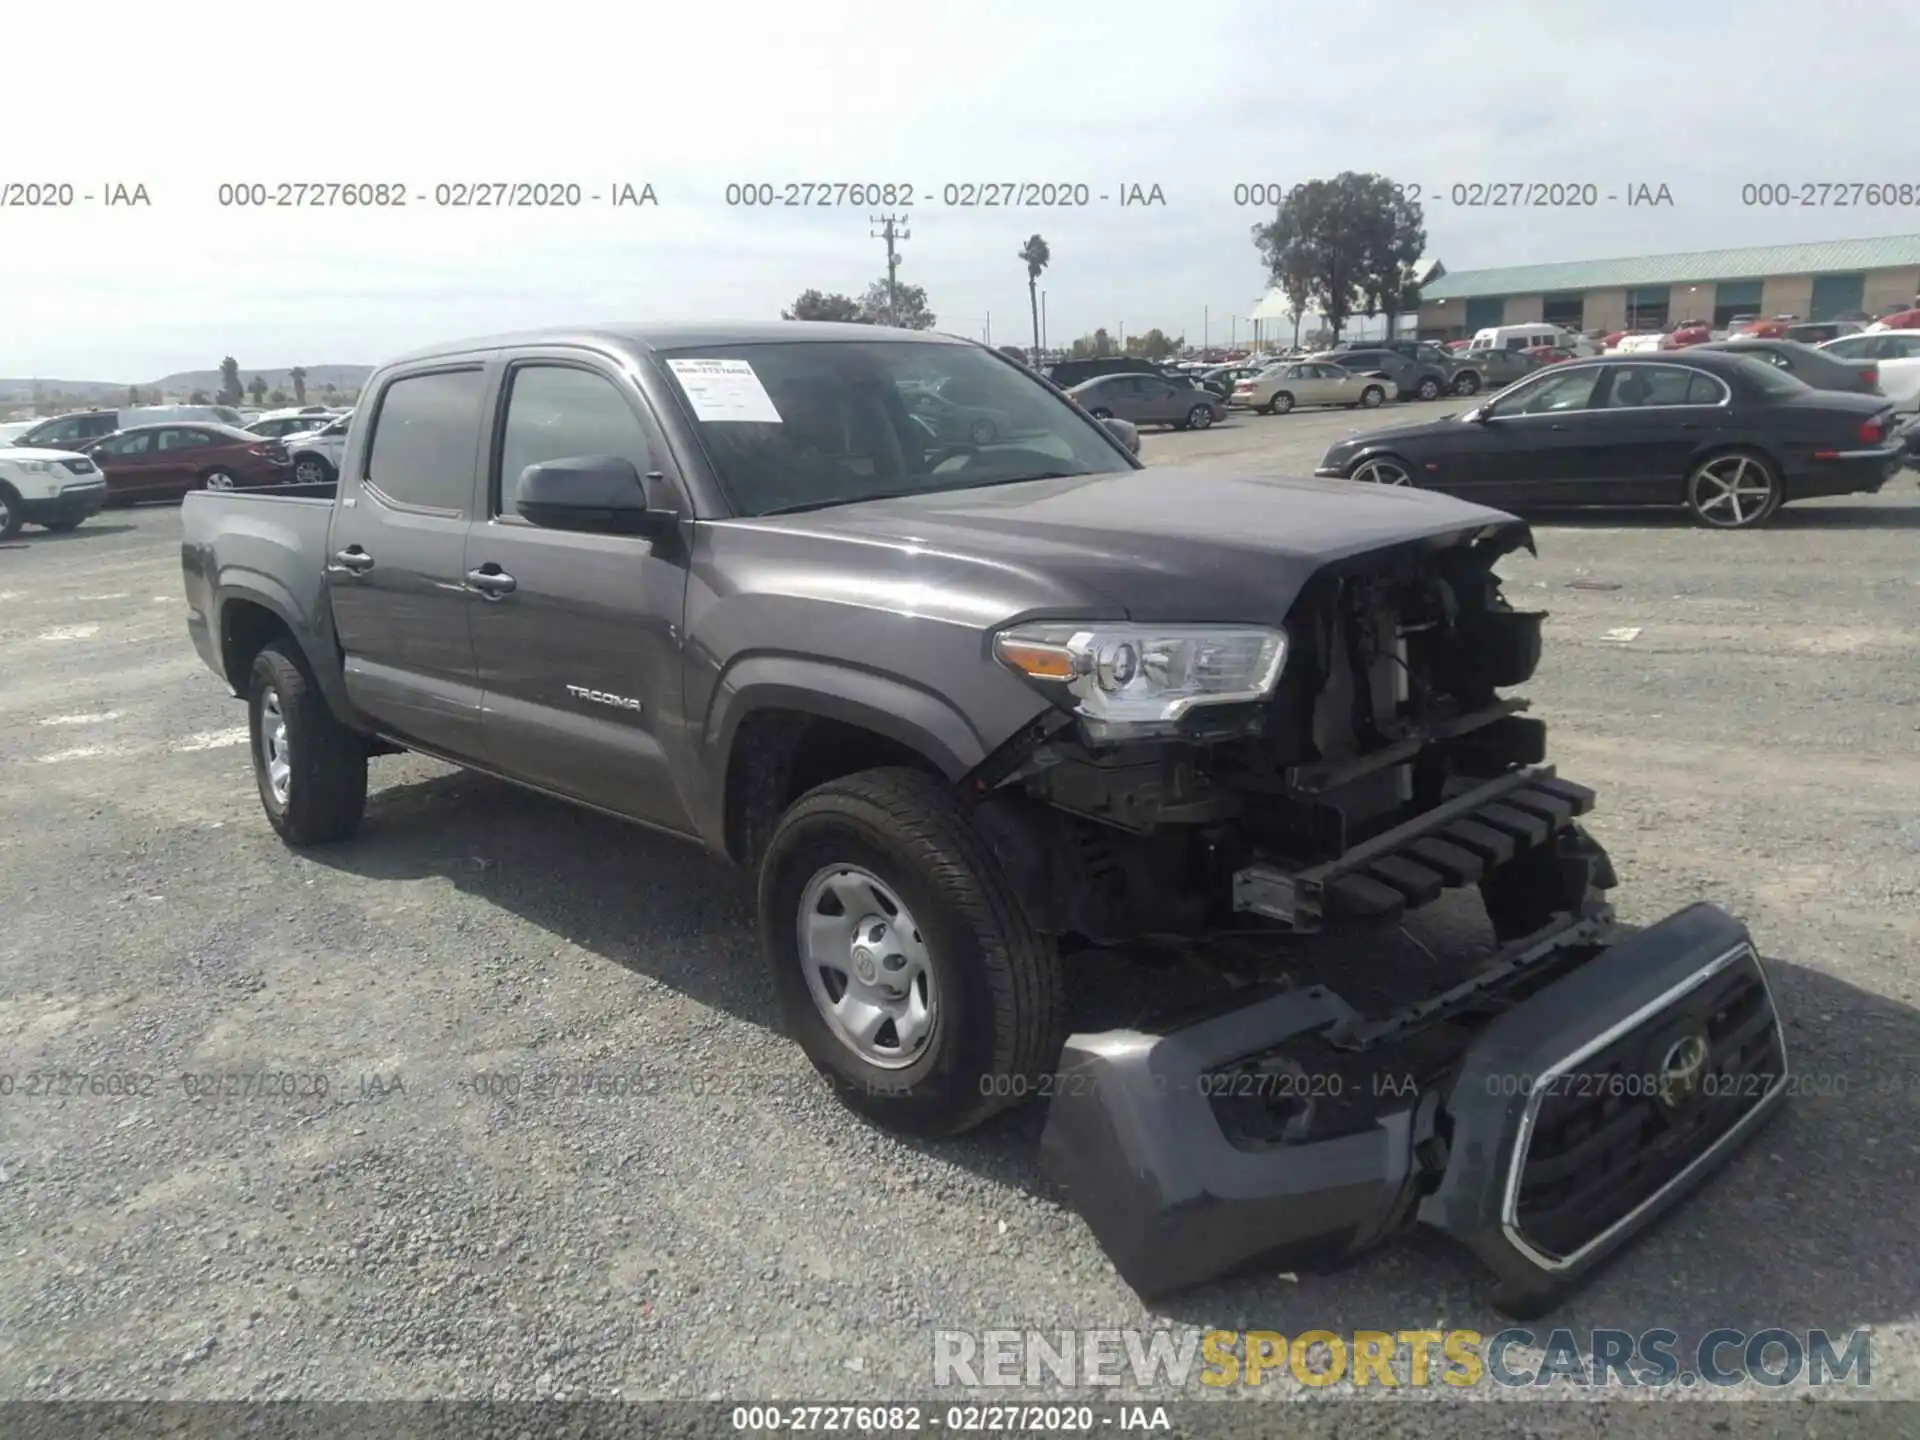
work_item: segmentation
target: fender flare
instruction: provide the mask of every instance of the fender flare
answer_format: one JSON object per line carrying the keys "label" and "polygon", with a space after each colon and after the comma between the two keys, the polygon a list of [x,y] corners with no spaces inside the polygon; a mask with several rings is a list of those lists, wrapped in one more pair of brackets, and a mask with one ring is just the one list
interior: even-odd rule
{"label": "fender flare", "polygon": [[725,773],[739,726],[750,713],[778,707],[856,725],[904,744],[927,758],[952,782],[963,778],[986,759],[991,749],[961,713],[935,692],[899,678],[848,664],[789,655],[761,654],[740,659],[722,675],[704,727],[703,747]]}
{"label": "fender flare", "polygon": [[[298,649],[330,709],[342,723],[357,731],[365,728],[346,691],[344,672],[334,655],[314,655],[312,627],[296,619],[303,609],[289,590],[274,577],[255,571],[244,581],[225,581],[218,583],[214,638],[224,669],[227,665],[230,606],[235,600],[257,606],[276,616]],[[227,675],[236,695],[246,697],[245,676]]]}

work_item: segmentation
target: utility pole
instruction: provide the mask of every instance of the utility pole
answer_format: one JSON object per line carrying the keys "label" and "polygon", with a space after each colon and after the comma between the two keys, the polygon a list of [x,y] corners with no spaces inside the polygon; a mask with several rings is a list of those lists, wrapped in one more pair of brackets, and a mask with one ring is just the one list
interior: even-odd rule
{"label": "utility pole", "polygon": [[1043,289],[1040,293],[1041,317],[1041,348],[1044,356],[1048,349],[1047,334],[1047,292]]}
{"label": "utility pole", "polygon": [[1210,320],[1210,307],[1203,307],[1203,337],[1202,354],[1204,358],[1209,350]]}
{"label": "utility pole", "polygon": [[872,232],[872,237],[885,240],[887,251],[887,320],[889,325],[897,325],[897,269],[900,262],[896,246],[899,241],[910,239],[910,232],[899,217],[889,215],[870,217],[871,223],[882,228]]}
{"label": "utility pole", "polygon": [[992,345],[991,334],[991,315],[989,310],[985,317],[985,343],[990,346]]}

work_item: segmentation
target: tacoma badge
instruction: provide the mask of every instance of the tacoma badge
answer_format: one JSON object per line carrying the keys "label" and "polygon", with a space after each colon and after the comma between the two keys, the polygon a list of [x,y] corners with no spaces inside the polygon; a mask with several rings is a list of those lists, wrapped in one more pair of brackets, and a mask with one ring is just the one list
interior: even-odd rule
{"label": "tacoma badge", "polygon": [[568,684],[565,688],[574,698],[608,706],[639,712],[643,709],[642,703],[637,699],[622,696],[594,689]]}

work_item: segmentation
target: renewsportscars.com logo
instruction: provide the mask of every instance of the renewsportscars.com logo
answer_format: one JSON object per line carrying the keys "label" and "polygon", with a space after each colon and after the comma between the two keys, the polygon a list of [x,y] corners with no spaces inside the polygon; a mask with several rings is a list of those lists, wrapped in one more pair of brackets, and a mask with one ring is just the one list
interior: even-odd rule
{"label": "renewsportscars.com logo", "polygon": [[1601,1388],[1871,1385],[1871,1332],[1858,1328],[1835,1338],[1825,1331],[1715,1329],[1686,1344],[1673,1330],[1555,1329],[1543,1336],[1528,1328],[1512,1327],[1488,1335],[1472,1330],[1304,1331],[1290,1337],[1273,1331],[1113,1330],[934,1332],[934,1385],[942,1387],[979,1388],[1127,1387],[1139,1391],[1272,1385],[1372,1388],[1577,1386]]}

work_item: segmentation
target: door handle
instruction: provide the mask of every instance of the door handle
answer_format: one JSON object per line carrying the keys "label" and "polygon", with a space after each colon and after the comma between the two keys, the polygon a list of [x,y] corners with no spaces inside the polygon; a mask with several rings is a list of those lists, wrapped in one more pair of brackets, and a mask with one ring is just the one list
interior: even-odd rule
{"label": "door handle", "polygon": [[467,583],[489,601],[500,599],[515,590],[517,583],[511,575],[507,574],[496,564],[490,562],[482,567],[466,572]]}
{"label": "door handle", "polygon": [[375,562],[373,557],[358,546],[354,546],[337,552],[334,557],[335,562],[334,573],[347,572],[354,574],[362,574],[373,568]]}

